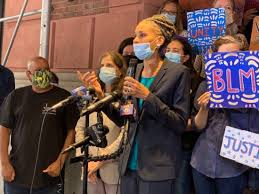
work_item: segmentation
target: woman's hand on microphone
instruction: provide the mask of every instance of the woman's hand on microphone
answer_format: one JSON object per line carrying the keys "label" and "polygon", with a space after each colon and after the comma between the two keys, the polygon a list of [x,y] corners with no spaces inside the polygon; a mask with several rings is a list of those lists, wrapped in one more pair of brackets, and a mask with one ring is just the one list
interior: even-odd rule
{"label": "woman's hand on microphone", "polygon": [[123,88],[123,94],[127,96],[131,96],[145,100],[148,96],[150,93],[149,89],[147,88],[142,84],[138,81],[131,77],[125,77]]}
{"label": "woman's hand on microphone", "polygon": [[104,93],[103,93],[102,89],[95,72],[90,72],[82,73],[79,71],[77,71],[78,76],[79,80],[83,83],[86,88],[87,88],[91,87],[95,89],[96,94],[99,99],[103,98],[104,97]]}

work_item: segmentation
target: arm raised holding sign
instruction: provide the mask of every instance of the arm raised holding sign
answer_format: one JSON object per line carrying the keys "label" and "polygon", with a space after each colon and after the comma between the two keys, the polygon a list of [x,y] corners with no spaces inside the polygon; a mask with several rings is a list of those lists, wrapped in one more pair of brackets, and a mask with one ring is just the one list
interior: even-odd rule
{"label": "arm raised holding sign", "polygon": [[[248,116],[246,112],[237,114],[232,110],[227,110],[222,106],[218,106],[217,108],[209,109],[208,106],[210,100],[213,104],[214,95],[207,92],[208,90],[212,91],[211,87],[209,87],[208,82],[204,81],[200,85],[196,94],[197,98],[195,98],[195,108],[198,112],[194,119],[196,128],[203,129],[192,152],[191,165],[193,169],[193,175],[195,187],[197,193],[217,193],[220,189],[220,193],[239,194],[244,193],[245,185],[243,183],[246,178],[246,171],[250,168],[246,166],[222,157],[220,154],[220,150],[226,127],[229,126],[233,127],[229,114],[230,112],[231,118],[237,118],[237,120],[244,123],[244,129],[248,129],[250,128],[248,120]],[[214,42],[212,49],[213,52],[233,52],[231,54],[240,50],[240,43],[234,38],[230,36],[226,36],[220,38]],[[235,151],[239,149],[239,144],[236,143],[236,146],[230,154],[238,156]],[[209,188],[209,192],[204,192],[204,187]],[[231,182],[231,187],[226,186]],[[223,3],[229,3],[226,1],[220,1]],[[229,138],[233,138],[232,133]],[[219,184],[218,179],[222,179]],[[248,144],[245,145],[248,150]],[[231,150],[234,145],[232,143]],[[246,151],[244,147],[242,151]],[[240,146],[243,145],[239,142]],[[219,86],[221,86],[219,82]]]}

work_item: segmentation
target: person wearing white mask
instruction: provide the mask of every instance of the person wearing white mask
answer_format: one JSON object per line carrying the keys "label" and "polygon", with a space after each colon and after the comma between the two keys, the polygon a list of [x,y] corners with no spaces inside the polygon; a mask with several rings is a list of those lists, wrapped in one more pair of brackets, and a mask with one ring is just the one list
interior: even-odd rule
{"label": "person wearing white mask", "polygon": [[[97,97],[100,99],[106,95],[116,90],[121,90],[126,71],[126,64],[122,56],[118,52],[110,51],[105,53],[101,56],[100,61],[101,67],[98,75],[94,72],[87,72],[83,74],[79,71],[78,74],[79,79],[83,82],[86,87],[91,87],[95,89]],[[106,160],[108,161],[94,162],[88,162],[88,194],[115,194],[119,186],[118,183],[119,176],[118,167],[118,160]],[[109,127],[109,132],[106,136],[107,138],[108,146],[112,144],[116,140],[120,133],[120,128],[112,121],[102,111],[103,119],[103,124]],[[85,118],[81,117],[78,122],[76,128],[76,142],[80,141],[84,138]],[[102,153],[103,148],[99,148],[91,146],[89,150],[90,155],[96,156]],[[89,115],[89,127],[97,122],[97,113],[95,112]],[[81,155],[79,148],[75,155]]]}
{"label": "person wearing white mask", "polygon": [[187,31],[183,29],[182,13],[183,11],[180,6],[177,0],[165,0],[161,6],[158,12],[158,14],[160,14],[164,15],[167,19],[169,21],[173,24],[175,25],[176,29],[176,34],[182,36],[187,37]]}

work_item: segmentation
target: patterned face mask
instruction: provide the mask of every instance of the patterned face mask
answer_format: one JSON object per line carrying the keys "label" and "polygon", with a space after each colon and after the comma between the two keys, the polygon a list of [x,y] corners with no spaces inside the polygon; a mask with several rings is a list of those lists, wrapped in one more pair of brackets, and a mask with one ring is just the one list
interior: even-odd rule
{"label": "patterned face mask", "polygon": [[50,84],[52,76],[51,72],[48,70],[37,70],[39,71],[35,71],[35,72],[32,76],[32,85],[33,85],[39,88],[44,89],[50,86]]}

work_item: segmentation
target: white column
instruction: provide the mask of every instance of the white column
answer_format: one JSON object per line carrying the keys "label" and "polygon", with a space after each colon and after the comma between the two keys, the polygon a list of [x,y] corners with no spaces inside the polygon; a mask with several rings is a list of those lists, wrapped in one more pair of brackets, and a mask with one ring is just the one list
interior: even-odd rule
{"label": "white column", "polygon": [[50,23],[50,14],[51,0],[42,0],[42,5],[41,22],[41,26],[40,43],[40,48],[39,55],[47,59],[48,59],[49,49],[49,41]]}

